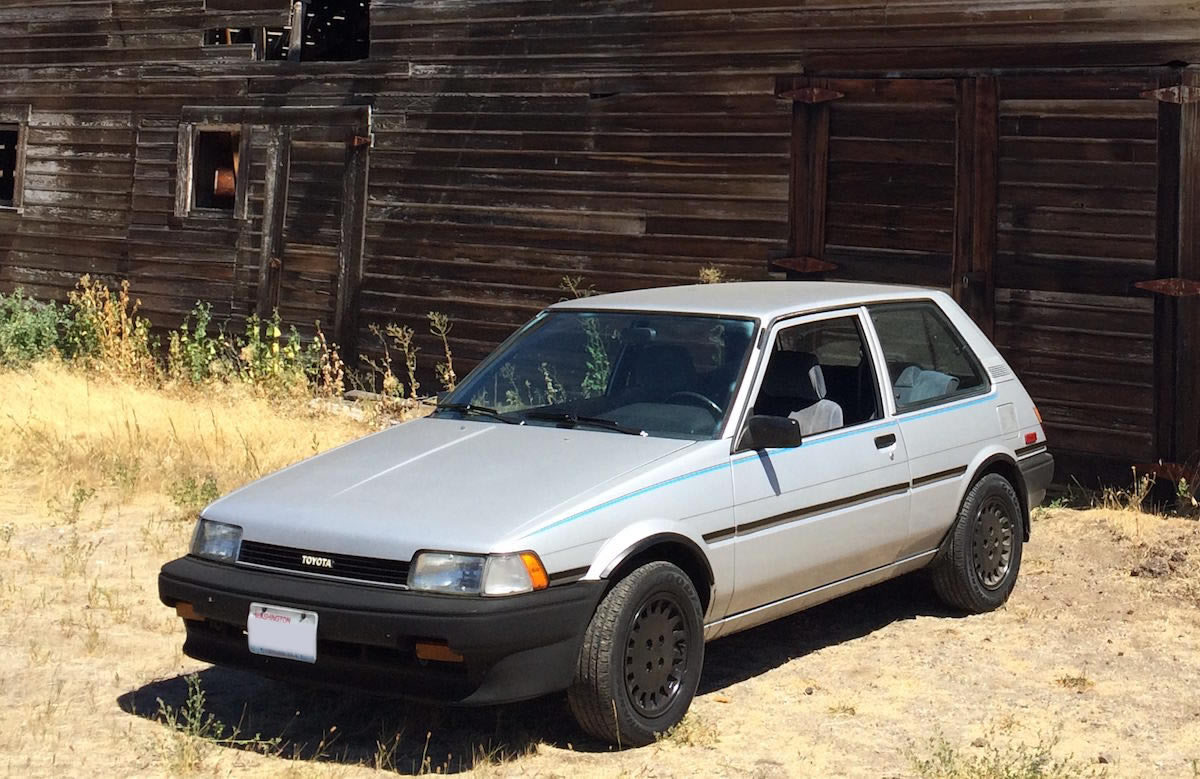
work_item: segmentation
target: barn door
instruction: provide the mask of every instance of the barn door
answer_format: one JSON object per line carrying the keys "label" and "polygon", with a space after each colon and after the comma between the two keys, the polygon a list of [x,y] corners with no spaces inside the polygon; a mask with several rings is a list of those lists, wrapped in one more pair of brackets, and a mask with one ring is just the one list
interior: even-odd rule
{"label": "barn door", "polygon": [[1000,79],[998,241],[995,261],[996,341],[1039,404],[1051,441],[1064,452],[1110,458],[1127,466],[1169,456],[1157,425],[1173,417],[1169,407],[1170,378],[1155,363],[1170,359],[1171,343],[1156,336],[1156,298],[1136,285],[1174,274],[1159,252],[1173,256],[1174,227],[1159,233],[1163,218],[1170,215],[1162,200],[1173,186],[1168,167],[1162,163],[1160,103],[1146,94],[1159,86],[1157,73],[1145,71],[1097,75],[1008,76]]}
{"label": "barn door", "polygon": [[989,79],[804,79],[794,79],[782,95],[793,99],[792,256],[775,264],[796,274],[821,273],[829,278],[917,284],[951,291],[985,327],[990,330],[989,270],[995,222],[986,209],[994,202],[994,155],[994,143],[995,111],[995,83]]}
{"label": "barn door", "polygon": [[[1154,279],[1174,275],[1178,221],[1171,221],[1179,166],[1178,123],[1151,94],[1172,78],[1167,71],[1130,71],[1121,73],[980,77],[952,79],[795,79],[781,85],[781,95],[793,99],[793,256],[774,262],[794,275],[923,285],[949,290],[994,340],[1038,402],[1049,435],[1064,464],[1076,456],[1090,464],[1105,458],[1127,476],[1129,465],[1169,456],[1170,421],[1176,413],[1172,392],[1173,341],[1164,337],[1165,307],[1143,288]],[[1174,136],[1174,152],[1162,145]]]}
{"label": "barn door", "polygon": [[353,125],[315,126],[278,126],[267,148],[258,311],[263,318],[278,310],[282,320],[308,337],[318,327],[346,350],[352,350],[356,339],[355,310],[361,267],[365,207],[368,139],[365,129]]}

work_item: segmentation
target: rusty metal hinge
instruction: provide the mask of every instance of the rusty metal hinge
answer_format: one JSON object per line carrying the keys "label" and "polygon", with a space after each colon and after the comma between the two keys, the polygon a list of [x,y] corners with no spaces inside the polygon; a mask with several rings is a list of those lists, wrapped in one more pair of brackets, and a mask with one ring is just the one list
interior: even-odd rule
{"label": "rusty metal hinge", "polygon": [[1188,104],[1200,102],[1200,88],[1188,85],[1178,85],[1141,92],[1141,96],[1145,98],[1153,98],[1161,102],[1176,104]]}
{"label": "rusty metal hinge", "polygon": [[1185,297],[1200,296],[1200,281],[1181,278],[1168,278],[1134,283],[1136,287],[1157,294],[1173,297]]}
{"label": "rusty metal hinge", "polygon": [[353,136],[351,144],[353,147],[357,148],[365,146],[369,147],[373,147],[374,138],[373,133],[365,136],[357,135]]}
{"label": "rusty metal hinge", "polygon": [[844,93],[820,87],[804,87],[779,93],[777,97],[781,99],[788,99],[807,104],[815,104],[829,102],[845,97]]}

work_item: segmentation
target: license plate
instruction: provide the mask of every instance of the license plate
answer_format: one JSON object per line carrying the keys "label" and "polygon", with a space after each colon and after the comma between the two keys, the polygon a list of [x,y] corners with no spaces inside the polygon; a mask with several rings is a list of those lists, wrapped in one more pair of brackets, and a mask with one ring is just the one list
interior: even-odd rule
{"label": "license plate", "polygon": [[316,662],[317,613],[258,603],[251,603],[247,623],[248,646],[251,653],[311,663]]}

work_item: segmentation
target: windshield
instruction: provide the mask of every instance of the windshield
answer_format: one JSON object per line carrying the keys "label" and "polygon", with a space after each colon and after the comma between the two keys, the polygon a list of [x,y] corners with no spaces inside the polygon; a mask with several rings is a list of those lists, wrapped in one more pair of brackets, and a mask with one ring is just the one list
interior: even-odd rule
{"label": "windshield", "polygon": [[528,424],[553,425],[557,424],[696,440],[715,438],[719,434],[745,364],[754,332],[754,321],[726,318],[645,313],[552,311],[531,322],[510,342],[478,368],[443,401],[441,406],[458,406],[438,414],[469,414],[468,406],[497,412]]}

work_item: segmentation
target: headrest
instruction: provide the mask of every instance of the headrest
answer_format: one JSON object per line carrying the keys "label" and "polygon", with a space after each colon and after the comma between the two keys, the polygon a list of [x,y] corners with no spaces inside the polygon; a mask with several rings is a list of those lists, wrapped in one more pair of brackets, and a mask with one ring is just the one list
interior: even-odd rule
{"label": "headrest", "polygon": [[764,378],[761,391],[771,397],[792,397],[814,402],[823,399],[826,395],[826,387],[821,367],[815,355],[802,352],[775,352],[770,358]]}
{"label": "headrest", "polygon": [[695,368],[688,350],[681,345],[651,344],[642,349],[635,366],[633,383],[645,389],[660,393],[668,393],[693,387],[695,383]]}

